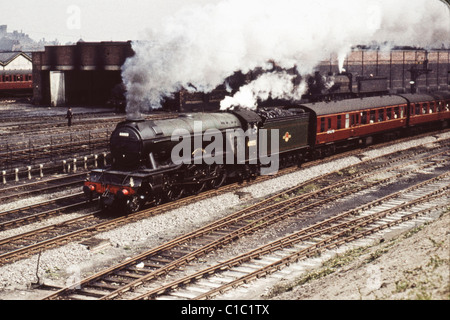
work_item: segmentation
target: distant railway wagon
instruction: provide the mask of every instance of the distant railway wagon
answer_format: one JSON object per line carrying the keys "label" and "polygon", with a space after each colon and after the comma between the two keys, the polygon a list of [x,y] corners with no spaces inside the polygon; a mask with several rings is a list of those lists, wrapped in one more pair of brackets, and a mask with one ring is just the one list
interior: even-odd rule
{"label": "distant railway wagon", "polygon": [[15,71],[8,71],[0,71],[0,95],[4,96],[24,94],[31,94],[33,86],[32,76],[31,72],[19,70]]}

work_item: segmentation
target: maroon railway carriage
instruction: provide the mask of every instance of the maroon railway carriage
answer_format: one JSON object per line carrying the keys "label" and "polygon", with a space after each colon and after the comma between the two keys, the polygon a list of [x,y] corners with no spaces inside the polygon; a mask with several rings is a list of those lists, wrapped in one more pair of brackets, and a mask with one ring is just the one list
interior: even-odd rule
{"label": "maroon railway carriage", "polygon": [[450,92],[442,92],[434,95],[412,94],[380,96],[343,100],[331,102],[324,102],[305,104],[301,105],[310,110],[315,116],[315,123],[311,124],[312,135],[315,135],[315,152],[320,155],[329,155],[335,152],[336,147],[358,144],[370,145],[376,138],[389,139],[396,139],[407,128],[421,127],[426,125],[446,127],[449,123],[450,114],[449,109]]}
{"label": "maroon railway carriage", "polygon": [[407,109],[408,101],[403,97],[392,95],[392,96],[360,98],[344,100],[326,103],[326,102],[302,105],[316,114],[316,123],[311,126],[316,129],[315,151],[326,155],[334,153],[336,148],[340,146],[347,146],[350,144],[371,144],[375,136],[382,134],[395,136],[399,134],[400,130],[407,126]]}
{"label": "maroon railway carriage", "polygon": [[27,93],[27,92],[31,93],[33,85],[32,78],[32,74],[27,71],[17,70],[11,71],[0,71],[0,95],[5,95],[19,93]]}
{"label": "maroon railway carriage", "polygon": [[450,103],[450,92],[439,92],[432,94],[402,94],[401,96],[408,100],[409,104],[408,109],[408,126],[415,129],[424,126],[444,127],[448,126],[448,122],[450,115],[449,105]]}

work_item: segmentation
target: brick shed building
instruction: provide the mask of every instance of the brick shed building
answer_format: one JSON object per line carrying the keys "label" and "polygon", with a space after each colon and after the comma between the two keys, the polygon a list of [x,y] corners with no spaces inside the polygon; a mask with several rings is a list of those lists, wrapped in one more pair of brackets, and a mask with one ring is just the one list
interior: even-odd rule
{"label": "brick shed building", "polygon": [[85,42],[79,41],[76,45],[56,46],[46,46],[44,52],[34,52],[32,57],[33,67],[33,96],[35,104],[41,104],[59,106],[68,104],[97,105],[105,104],[111,96],[114,88],[122,83],[121,74],[121,67],[127,58],[134,54],[130,42]]}
{"label": "brick shed building", "polygon": [[[386,77],[388,88],[391,93],[397,93],[410,92],[411,69],[422,69],[425,60],[428,60],[428,68],[431,71],[418,76],[416,80],[416,87],[419,92],[446,90],[450,89],[450,49],[433,49],[429,50],[417,49],[395,49],[388,51],[355,48],[345,59],[343,66],[346,70],[356,76],[379,76]],[[321,74],[325,74],[329,72],[335,73],[339,72],[337,56],[331,56],[328,61],[322,61],[319,68]]]}

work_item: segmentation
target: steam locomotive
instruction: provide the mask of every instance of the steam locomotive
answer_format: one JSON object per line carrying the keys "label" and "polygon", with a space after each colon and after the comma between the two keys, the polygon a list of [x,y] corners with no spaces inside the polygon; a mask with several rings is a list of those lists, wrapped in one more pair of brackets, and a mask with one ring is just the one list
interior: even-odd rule
{"label": "steam locomotive", "polygon": [[366,97],[382,95],[386,95],[389,93],[388,86],[388,81],[386,77],[376,76],[353,76],[353,74],[348,72],[344,72],[334,75],[322,76],[318,71],[307,79],[308,90],[304,97],[306,99],[310,102],[326,101]]}
{"label": "steam locomotive", "polygon": [[[92,170],[83,188],[88,199],[99,196],[101,208],[121,208],[121,212],[130,213],[140,210],[145,203],[157,205],[164,201],[171,201],[188,194],[195,194],[209,188],[218,188],[229,179],[251,179],[267,170],[300,164],[304,161],[333,154],[338,149],[350,146],[369,145],[379,140],[394,138],[430,127],[448,127],[450,120],[450,91],[431,94],[404,94],[302,104],[284,103],[274,107],[264,107],[254,111],[241,108],[220,112],[180,114],[178,118],[150,121],[139,119],[129,120],[119,123],[110,136],[112,163],[110,167]],[[174,155],[181,159],[176,160]]]}

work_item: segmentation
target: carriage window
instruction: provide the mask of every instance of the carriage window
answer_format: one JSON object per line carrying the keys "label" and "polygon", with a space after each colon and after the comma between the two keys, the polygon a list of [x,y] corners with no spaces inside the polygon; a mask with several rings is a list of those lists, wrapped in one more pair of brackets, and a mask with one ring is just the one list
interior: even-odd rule
{"label": "carriage window", "polygon": [[349,114],[345,114],[345,128],[349,128],[350,124],[350,119]]}
{"label": "carriage window", "polygon": [[341,117],[342,119],[341,115],[338,115],[337,118],[337,129],[341,129],[342,128],[341,121]]}
{"label": "carriage window", "polygon": [[404,107],[401,107],[400,110],[400,117],[403,118],[404,116]]}
{"label": "carriage window", "polygon": [[420,104],[416,104],[415,107],[415,115],[420,115],[421,109],[421,108]]}
{"label": "carriage window", "polygon": [[422,106],[422,114],[426,114],[427,112],[427,103],[423,103]]}
{"label": "carriage window", "polygon": [[397,119],[398,118],[400,114],[399,113],[399,107],[395,107],[394,110],[394,116],[393,114],[394,119]]}
{"label": "carriage window", "polygon": [[355,126],[359,124],[359,114],[352,114],[351,117],[351,126]]}
{"label": "carriage window", "polygon": [[435,102],[431,102],[430,104],[429,113],[434,113],[436,111],[435,108]]}
{"label": "carriage window", "polygon": [[375,110],[371,110],[370,113],[370,123],[374,123],[376,119],[376,115]]}
{"label": "carriage window", "polygon": [[392,117],[392,110],[391,108],[387,108],[386,113],[386,120],[390,120]]}
{"label": "carriage window", "polygon": [[324,132],[325,130],[325,118],[321,118],[320,128],[320,132]]}
{"label": "carriage window", "polygon": [[331,118],[328,118],[328,129],[330,130],[332,126],[332,122]]}
{"label": "carriage window", "polygon": [[379,110],[378,111],[378,122],[380,122],[384,121],[384,111],[385,110],[381,109]]}
{"label": "carriage window", "polygon": [[443,102],[439,101],[437,104],[436,108],[436,112],[440,112],[441,103]]}
{"label": "carriage window", "polygon": [[361,112],[361,124],[367,124],[367,112]]}

